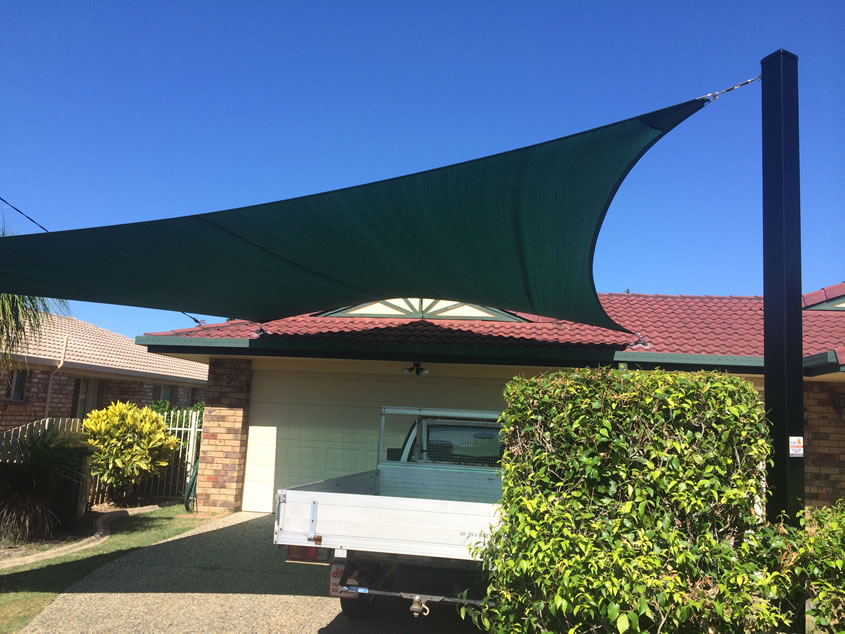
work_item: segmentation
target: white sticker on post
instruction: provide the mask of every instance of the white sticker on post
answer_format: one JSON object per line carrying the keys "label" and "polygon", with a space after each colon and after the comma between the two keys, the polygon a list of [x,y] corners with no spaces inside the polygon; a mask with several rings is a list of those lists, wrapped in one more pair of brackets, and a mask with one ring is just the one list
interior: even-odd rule
{"label": "white sticker on post", "polygon": [[803,436],[789,436],[789,457],[804,457],[804,441]]}

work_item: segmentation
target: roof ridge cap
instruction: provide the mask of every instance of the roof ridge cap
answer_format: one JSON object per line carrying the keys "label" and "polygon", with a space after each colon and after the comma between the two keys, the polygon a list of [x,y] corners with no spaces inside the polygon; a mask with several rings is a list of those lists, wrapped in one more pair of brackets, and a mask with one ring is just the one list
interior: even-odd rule
{"label": "roof ridge cap", "polygon": [[641,297],[656,298],[679,299],[763,299],[763,295],[735,295],[681,294],[670,294],[656,293],[652,294],[644,293],[628,293],[608,292],[606,293],[598,293],[599,297],[605,296],[610,297]]}

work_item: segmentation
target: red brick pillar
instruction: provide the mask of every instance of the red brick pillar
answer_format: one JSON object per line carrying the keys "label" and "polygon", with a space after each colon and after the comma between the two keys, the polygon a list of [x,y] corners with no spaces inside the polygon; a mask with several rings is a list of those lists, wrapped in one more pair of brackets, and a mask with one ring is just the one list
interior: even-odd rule
{"label": "red brick pillar", "polygon": [[248,410],[252,369],[250,360],[219,358],[212,358],[209,367],[197,488],[197,506],[199,510],[240,510],[242,502],[248,430]]}

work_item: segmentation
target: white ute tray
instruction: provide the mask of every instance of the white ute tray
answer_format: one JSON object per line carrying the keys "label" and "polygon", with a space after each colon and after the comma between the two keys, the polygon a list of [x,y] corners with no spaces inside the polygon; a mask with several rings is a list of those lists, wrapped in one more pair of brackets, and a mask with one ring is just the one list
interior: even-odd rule
{"label": "white ute tray", "polygon": [[464,560],[473,560],[469,546],[478,542],[496,521],[497,504],[359,494],[353,494],[289,489],[279,491],[277,495],[274,543],[425,557],[435,557]]}

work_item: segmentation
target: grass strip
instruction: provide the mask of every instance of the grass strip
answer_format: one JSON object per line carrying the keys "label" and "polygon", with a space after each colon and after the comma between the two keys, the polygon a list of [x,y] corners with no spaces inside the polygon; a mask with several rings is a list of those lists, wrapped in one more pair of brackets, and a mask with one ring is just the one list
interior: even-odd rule
{"label": "grass strip", "polygon": [[22,566],[10,568],[0,572],[0,633],[15,632],[24,627],[60,593],[75,582],[107,563],[132,551],[191,530],[209,520],[187,513],[181,505],[173,505],[149,513],[118,519],[110,524],[112,536],[103,543],[91,548]]}

